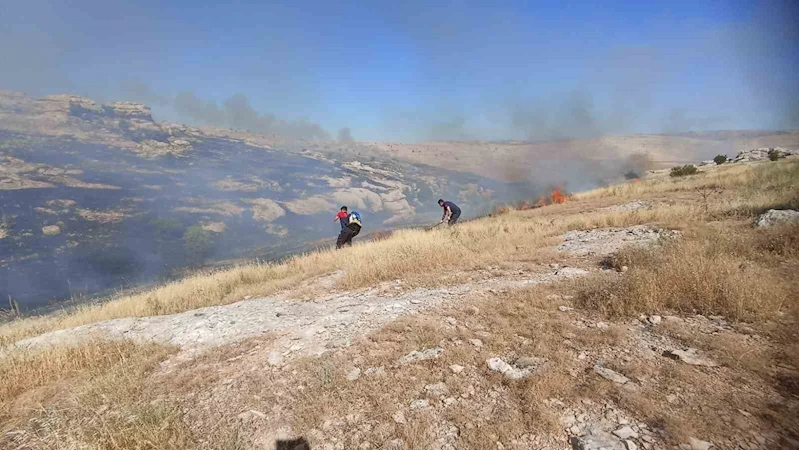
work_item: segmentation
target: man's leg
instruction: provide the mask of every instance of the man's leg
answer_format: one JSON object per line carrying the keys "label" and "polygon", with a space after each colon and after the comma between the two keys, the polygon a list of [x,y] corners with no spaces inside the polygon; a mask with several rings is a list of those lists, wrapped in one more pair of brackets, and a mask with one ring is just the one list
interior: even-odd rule
{"label": "man's leg", "polygon": [[342,229],[338,237],[337,242],[336,248],[339,249],[347,243],[352,237],[351,235],[352,231],[350,228],[346,227]]}
{"label": "man's leg", "polygon": [[448,225],[452,226],[452,225],[456,224],[459,218],[460,214],[453,214],[450,218]]}
{"label": "man's leg", "polygon": [[348,234],[346,238],[345,239],[344,245],[352,246],[352,239],[359,234],[361,228],[356,226],[351,227],[347,226]]}

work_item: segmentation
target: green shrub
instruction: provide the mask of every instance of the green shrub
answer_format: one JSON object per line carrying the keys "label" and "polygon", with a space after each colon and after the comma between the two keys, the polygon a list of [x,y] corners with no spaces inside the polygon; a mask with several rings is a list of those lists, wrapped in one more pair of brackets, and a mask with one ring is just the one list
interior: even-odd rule
{"label": "green shrub", "polygon": [[150,223],[155,229],[155,235],[158,240],[169,241],[179,239],[183,233],[183,225],[180,221],[173,219],[155,218]]}
{"label": "green shrub", "polygon": [[625,173],[624,174],[624,178],[628,180],[630,180],[640,178],[638,174],[635,171],[631,170],[630,170]]}
{"label": "green shrub", "polygon": [[715,157],[714,156],[713,162],[714,160],[715,164],[719,165],[723,164],[728,161],[728,157],[726,155],[722,155],[720,154]]}
{"label": "green shrub", "polygon": [[187,254],[188,259],[193,263],[201,263],[207,256],[213,246],[213,240],[210,232],[203,230],[201,226],[195,225],[186,229],[183,235],[183,241]]}
{"label": "green shrub", "polygon": [[782,153],[779,150],[771,148],[773,149],[769,149],[768,154],[769,159],[772,161],[776,161],[783,157]]}
{"label": "green shrub", "polygon": [[683,166],[676,166],[671,169],[670,176],[673,177],[680,177],[684,176],[693,175],[697,173],[697,168],[693,165],[685,165]]}

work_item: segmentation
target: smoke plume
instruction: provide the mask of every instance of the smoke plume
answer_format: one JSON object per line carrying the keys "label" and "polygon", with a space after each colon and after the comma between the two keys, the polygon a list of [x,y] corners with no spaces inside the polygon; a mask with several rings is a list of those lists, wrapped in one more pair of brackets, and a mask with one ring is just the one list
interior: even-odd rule
{"label": "smoke plume", "polygon": [[319,125],[305,119],[301,119],[292,121],[281,119],[270,113],[261,114],[254,109],[245,95],[241,94],[235,94],[224,101],[221,107],[212,101],[203,100],[191,92],[180,92],[175,99],[174,106],[177,113],[193,120],[208,124],[248,130],[269,135],[271,134],[308,139],[329,139],[330,135]]}
{"label": "smoke plume", "polygon": [[339,129],[338,133],[337,140],[342,143],[350,143],[354,142],[354,138],[353,138],[351,129],[346,127],[344,128]]}

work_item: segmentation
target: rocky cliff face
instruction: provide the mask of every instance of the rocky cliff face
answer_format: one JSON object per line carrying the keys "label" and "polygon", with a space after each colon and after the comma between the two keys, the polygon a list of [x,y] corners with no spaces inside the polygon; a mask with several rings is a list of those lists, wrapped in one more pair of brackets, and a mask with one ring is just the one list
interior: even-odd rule
{"label": "rocky cliff face", "polygon": [[335,143],[277,140],[242,132],[202,129],[153,121],[149,106],[124,101],[101,105],[85,98],[62,95],[33,100],[20,94],[2,93],[0,101],[0,297],[16,299],[25,307],[64,297],[79,296],[133,282],[146,282],[172,273],[186,266],[233,258],[270,258],[308,247],[310,241],[332,242],[340,227],[331,218],[342,204],[363,214],[366,233],[382,228],[427,223],[437,220],[440,213],[436,201],[440,196],[457,202],[469,217],[489,211],[495,202],[534,195],[531,186],[503,183],[473,175],[403,162],[373,153],[340,152]]}

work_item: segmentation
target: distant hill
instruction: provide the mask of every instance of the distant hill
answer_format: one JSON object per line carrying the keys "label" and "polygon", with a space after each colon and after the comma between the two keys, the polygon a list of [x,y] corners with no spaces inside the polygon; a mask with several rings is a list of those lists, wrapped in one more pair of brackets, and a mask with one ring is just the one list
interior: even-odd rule
{"label": "distant hill", "polygon": [[154,121],[148,106],[124,101],[101,105],[83,97],[59,95],[36,99],[14,92],[0,92],[0,300],[12,299],[27,307],[169,277],[187,267],[243,258],[271,259],[333,241],[339,229],[331,217],[341,204],[364,213],[365,233],[398,226],[430,223],[439,217],[438,197],[454,200],[464,209],[466,217],[487,213],[495,204],[533,198],[552,185],[566,184],[569,190],[587,189],[617,178],[628,170],[640,171],[709,158],[720,152],[733,156],[738,150],[772,146],[799,149],[799,132],[725,131],[663,135],[614,136],[583,140],[540,142],[448,142],[404,143],[313,141],[211,127],[195,127]]}
{"label": "distant hill", "polygon": [[441,213],[436,201],[440,196],[458,202],[470,216],[488,211],[495,202],[532,194],[536,186],[505,183],[471,174],[400,161],[383,154],[340,151],[337,143],[290,141],[238,131],[201,128],[155,122],[147,105],[122,102],[99,105],[89,99],[63,95],[32,99],[18,93],[0,93],[0,298],[19,301],[24,308],[50,301],[158,279],[184,267],[235,258],[272,258],[307,247],[307,243],[321,238],[333,242],[340,226],[331,222],[340,205],[363,212],[367,232],[399,225],[430,223]]}
{"label": "distant hill", "polygon": [[732,157],[740,151],[763,147],[782,147],[788,149],[799,149],[799,132],[775,131],[711,131],[686,133],[672,135],[652,134],[621,136],[607,136],[589,139],[539,142],[509,141],[493,142],[488,141],[464,142],[428,142],[412,144],[375,142],[366,144],[367,147],[409,162],[447,168],[454,170],[474,173],[504,181],[537,180],[545,183],[558,181],[568,175],[577,173],[592,174],[588,178],[590,182],[618,175],[620,170],[642,170],[663,168],[712,158],[719,153]]}

